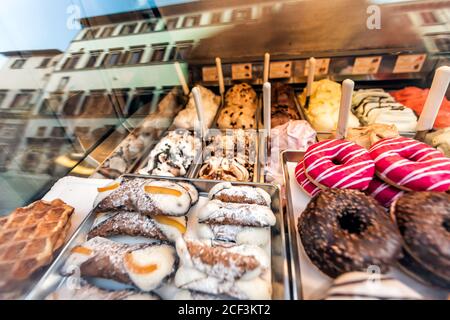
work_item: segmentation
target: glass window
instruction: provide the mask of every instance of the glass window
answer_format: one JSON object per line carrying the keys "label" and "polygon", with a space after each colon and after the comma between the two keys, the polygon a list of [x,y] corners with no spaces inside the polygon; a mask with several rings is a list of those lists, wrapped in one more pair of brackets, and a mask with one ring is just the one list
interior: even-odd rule
{"label": "glass window", "polygon": [[167,46],[167,44],[162,44],[160,45],[152,45],[152,50],[153,50],[150,62],[159,62],[164,61],[165,54]]}
{"label": "glass window", "polygon": [[91,28],[93,29],[88,29],[85,33],[83,37],[83,40],[90,40],[95,38],[99,30],[99,28]]}
{"label": "glass window", "polygon": [[197,26],[201,23],[200,22],[201,15],[197,15],[193,16],[188,16],[184,18],[183,25],[184,28],[192,27]]}
{"label": "glass window", "polygon": [[68,70],[75,69],[80,59],[80,55],[74,55],[72,56],[67,58],[65,62],[62,67],[63,70]]}
{"label": "glass window", "polygon": [[422,19],[422,25],[426,26],[427,25],[432,25],[439,24],[440,22],[436,15],[431,11],[427,11],[425,12],[421,12],[420,15]]}
{"label": "glass window", "polygon": [[63,107],[62,114],[66,116],[72,116],[76,115],[77,109],[82,97],[82,92],[71,92]]}
{"label": "glass window", "polygon": [[97,62],[99,57],[99,53],[92,53],[89,58],[87,64],[86,62],[85,68],[91,68],[95,66]]}
{"label": "glass window", "polygon": [[185,42],[181,43],[177,43],[172,49],[169,58],[169,60],[181,60],[183,61],[187,59],[192,48],[192,42]]}
{"label": "glass window", "polygon": [[148,115],[151,109],[153,98],[153,90],[149,89],[140,89],[142,90],[138,90],[136,94],[133,98],[128,109],[128,116],[130,116],[134,114],[139,115]]}
{"label": "glass window", "polygon": [[64,127],[53,127],[50,134],[51,137],[55,137],[60,138],[65,136],[66,128]]}
{"label": "glass window", "polygon": [[150,32],[155,31],[156,25],[157,25],[157,21],[155,20],[147,22],[146,22],[142,24],[140,31],[140,33],[146,33]]}
{"label": "glass window", "polygon": [[107,26],[109,27],[105,27],[102,32],[100,36],[100,37],[104,38],[112,36],[115,29],[115,26]]}
{"label": "glass window", "polygon": [[47,127],[43,126],[41,126],[37,128],[36,135],[38,137],[44,137],[47,129]]}
{"label": "glass window", "polygon": [[131,51],[129,54],[129,56],[127,64],[139,64],[141,60],[143,54],[143,50],[137,50],[135,51]]}
{"label": "glass window", "polygon": [[104,59],[102,65],[106,67],[117,65],[119,64],[121,55],[121,52],[111,52],[107,54]]}
{"label": "glass window", "polygon": [[44,99],[40,109],[40,114],[45,115],[51,115],[54,113],[58,113],[59,110],[62,103],[63,98],[61,94],[57,93],[52,93],[48,98]]}
{"label": "glass window", "polygon": [[214,12],[212,15],[211,20],[211,24],[220,24],[222,19],[222,12]]}
{"label": "glass window", "polygon": [[167,20],[166,21],[165,26],[166,24],[166,29],[171,30],[176,28],[177,26],[178,21],[178,17],[176,18],[171,18]]}
{"label": "glass window", "polygon": [[10,106],[10,108],[15,109],[25,109],[29,107],[29,103],[32,97],[32,93],[20,93],[16,95]]}
{"label": "glass window", "polygon": [[44,58],[38,68],[47,68],[51,60],[51,58]]}
{"label": "glass window", "polygon": [[233,10],[232,15],[232,21],[240,21],[249,20],[251,17],[251,8],[246,8],[244,9],[237,9]]}
{"label": "glass window", "polygon": [[87,96],[84,100],[80,113],[84,116],[108,116],[114,114],[111,102],[109,98],[105,94],[101,93],[92,93],[91,95]]}
{"label": "glass window", "polygon": [[23,68],[24,65],[26,61],[26,59],[16,59],[11,66],[11,69],[19,69]]}
{"label": "glass window", "polygon": [[132,24],[128,24],[123,26],[120,32],[120,35],[126,35],[134,33],[135,29],[137,25],[138,24],[134,23]]}
{"label": "glass window", "polygon": [[60,91],[64,90],[68,83],[70,79],[70,77],[62,77],[59,82],[57,89],[59,91]]}
{"label": "glass window", "polygon": [[16,125],[10,124],[5,124],[1,127],[0,134],[2,138],[15,138],[18,133],[21,127]]}

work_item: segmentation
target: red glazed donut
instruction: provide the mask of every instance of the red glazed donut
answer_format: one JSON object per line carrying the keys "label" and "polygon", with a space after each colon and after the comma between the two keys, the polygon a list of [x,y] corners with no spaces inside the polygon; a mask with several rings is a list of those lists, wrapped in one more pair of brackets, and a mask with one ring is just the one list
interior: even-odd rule
{"label": "red glazed donut", "polygon": [[400,137],[381,140],[373,145],[369,152],[375,163],[376,171],[379,178],[388,183],[400,189],[408,191],[437,191],[446,192],[450,187],[450,159],[446,158],[441,152],[421,142],[408,138]]}
{"label": "red glazed donut", "polygon": [[308,194],[313,197],[321,191],[321,189],[319,188],[309,180],[305,173],[303,160],[297,164],[295,171],[295,173],[296,179],[301,188]]}
{"label": "red glazed donut", "polygon": [[374,175],[375,171],[374,163],[367,150],[353,142],[342,140],[325,140],[309,147],[306,152],[304,158],[305,174],[314,184],[323,189],[330,188],[366,190]]}
{"label": "red glazed donut", "polygon": [[366,193],[376,199],[382,206],[386,207],[390,207],[391,203],[398,198],[405,192],[384,182],[376,177],[375,177],[370,183]]}

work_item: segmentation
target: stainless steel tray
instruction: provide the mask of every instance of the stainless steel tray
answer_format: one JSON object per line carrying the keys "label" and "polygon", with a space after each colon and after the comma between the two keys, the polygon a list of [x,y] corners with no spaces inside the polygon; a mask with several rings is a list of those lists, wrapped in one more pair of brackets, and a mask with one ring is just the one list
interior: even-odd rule
{"label": "stainless steel tray", "polygon": [[[278,187],[268,184],[244,183],[233,183],[233,185],[245,185],[259,187],[263,189],[269,193],[272,199],[272,209],[276,218],[276,224],[271,229],[271,249],[272,283],[273,293],[272,298],[276,300],[287,300],[291,299],[290,283],[291,283],[288,270],[289,260],[286,248],[284,217],[283,209],[281,203],[280,191]],[[69,277],[65,277],[60,274],[60,271],[70,253],[72,248],[84,242],[96,218],[93,210],[85,219],[46,272],[26,297],[27,300],[37,300],[44,299],[66,281]],[[219,182],[217,181],[182,178],[164,178],[152,176],[128,175],[123,175],[123,177],[135,177],[153,179],[158,179],[189,182],[196,186],[199,192],[200,196],[205,197],[211,188]]]}

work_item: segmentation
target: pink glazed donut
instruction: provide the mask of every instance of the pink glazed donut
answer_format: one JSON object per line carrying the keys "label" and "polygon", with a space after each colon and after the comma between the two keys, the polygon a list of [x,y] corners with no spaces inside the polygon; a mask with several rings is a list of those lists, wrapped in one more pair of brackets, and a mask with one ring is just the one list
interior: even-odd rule
{"label": "pink glazed donut", "polygon": [[375,177],[370,183],[366,193],[374,198],[383,206],[387,208],[398,198],[405,192],[395,187],[388,184],[381,180]]}
{"label": "pink glazed donut", "polygon": [[309,147],[306,152],[304,158],[305,174],[315,185],[323,189],[332,188],[366,190],[374,175],[375,171],[374,163],[367,150],[351,141],[343,140],[324,140]]}
{"label": "pink glazed donut", "polygon": [[309,180],[305,173],[303,160],[298,163],[296,167],[295,172],[296,179],[301,188],[308,194],[312,197],[313,197],[318,194],[321,190],[321,189],[316,186],[316,185]]}
{"label": "pink glazed donut", "polygon": [[369,151],[371,156],[375,163],[377,176],[387,183],[405,191],[437,191],[444,192],[450,189],[450,159],[445,157],[441,152],[423,143],[409,138],[400,137],[381,140],[372,146]]}

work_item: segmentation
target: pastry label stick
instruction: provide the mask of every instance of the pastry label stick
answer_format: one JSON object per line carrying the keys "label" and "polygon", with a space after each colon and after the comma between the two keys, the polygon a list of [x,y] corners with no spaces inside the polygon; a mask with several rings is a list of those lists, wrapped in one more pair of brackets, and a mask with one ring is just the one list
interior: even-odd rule
{"label": "pastry label stick", "polygon": [[175,62],[174,65],[176,72],[183,90],[184,93],[187,97],[189,94],[189,88],[186,81],[184,74],[179,63],[180,62]]}
{"label": "pastry label stick", "polygon": [[342,91],[337,128],[336,137],[338,139],[344,139],[347,134],[347,129],[350,112],[351,105],[354,86],[354,82],[349,79],[345,79],[342,85]]}
{"label": "pastry label stick", "polygon": [[271,85],[269,82],[265,82],[263,86],[263,101],[264,123],[264,127],[266,131],[267,141],[267,146],[268,154],[270,154],[271,127]]}
{"label": "pastry label stick", "polygon": [[199,122],[200,132],[203,140],[206,135],[206,128],[204,118],[204,110],[203,106],[200,92],[198,88],[194,87],[192,90],[192,92],[194,99]]}
{"label": "pastry label stick", "polygon": [[218,79],[219,83],[219,86],[220,94],[223,101],[223,99],[225,91],[223,74],[221,58],[217,57],[216,57],[215,61],[216,65]]}
{"label": "pastry label stick", "polygon": [[309,60],[308,76],[307,81],[306,99],[305,104],[305,109],[307,109],[309,105],[310,98],[312,91],[312,85],[314,81],[315,74],[316,60],[313,56]]}
{"label": "pastry label stick", "polygon": [[264,58],[264,66],[263,83],[264,83],[268,82],[269,78],[270,59],[270,55],[269,53],[265,53]]}
{"label": "pastry label stick", "polygon": [[427,98],[417,125],[417,130],[418,132],[416,138],[420,138],[422,131],[428,131],[432,129],[444,97],[450,82],[450,66],[444,66],[437,69]]}

